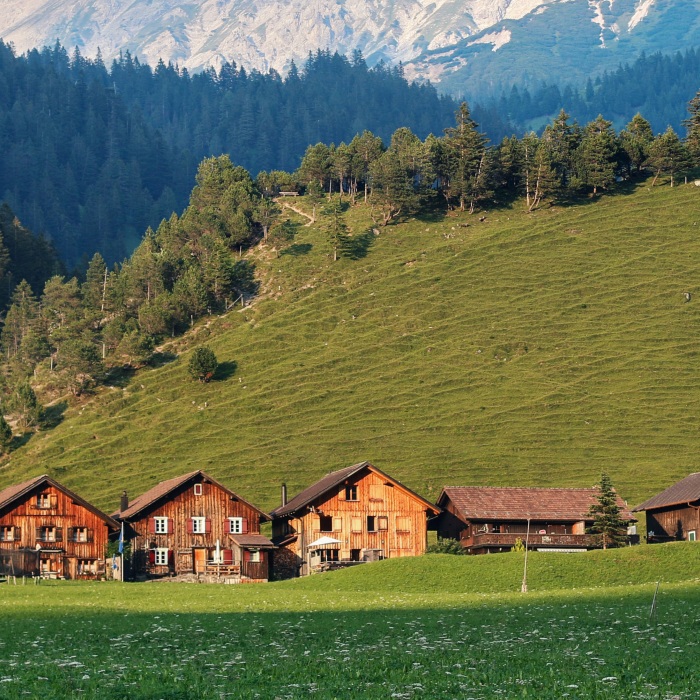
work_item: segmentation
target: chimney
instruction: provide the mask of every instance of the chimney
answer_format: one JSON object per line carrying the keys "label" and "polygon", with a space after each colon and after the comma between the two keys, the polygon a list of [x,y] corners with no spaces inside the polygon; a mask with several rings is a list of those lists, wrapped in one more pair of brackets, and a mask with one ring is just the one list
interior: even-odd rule
{"label": "chimney", "polygon": [[127,510],[129,506],[129,501],[128,497],[127,492],[128,491],[124,490],[121,496],[120,503],[120,512],[123,512]]}
{"label": "chimney", "polygon": [[281,488],[281,505],[284,506],[287,504],[287,487],[286,483],[282,483]]}

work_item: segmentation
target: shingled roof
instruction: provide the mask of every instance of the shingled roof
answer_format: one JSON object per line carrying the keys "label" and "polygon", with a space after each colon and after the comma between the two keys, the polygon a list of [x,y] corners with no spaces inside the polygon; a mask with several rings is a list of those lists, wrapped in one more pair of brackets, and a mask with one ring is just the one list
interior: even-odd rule
{"label": "shingled roof", "polygon": [[[535,488],[513,487],[477,487],[445,487],[438,500],[438,505],[444,506],[448,499],[454,504],[460,516],[466,520],[525,520],[570,521],[593,520],[588,514],[591,506],[595,504],[600,491],[596,488]],[[617,500],[622,519],[630,521],[636,520],[624,502],[618,495]]]}
{"label": "shingled roof", "polygon": [[634,511],[644,511],[681,504],[691,503],[700,500],[700,472],[691,474],[673,485],[634,508]]}
{"label": "shingled roof", "polygon": [[21,497],[30,493],[35,489],[45,483],[51,485],[65,494],[71,499],[104,520],[111,528],[115,530],[119,528],[119,524],[111,517],[98,509],[90,503],[71,491],[48,475],[44,474],[33,478],[15,485],[9,486],[0,492],[0,510],[10,505]]}
{"label": "shingled roof", "polygon": [[289,516],[311,504],[330,490],[338,487],[351,477],[365,469],[374,472],[420,501],[429,509],[437,514],[440,509],[380,470],[369,462],[365,461],[330,473],[298,494],[286,504],[275,509],[270,514],[273,518]]}
{"label": "shingled roof", "polygon": [[146,509],[161,499],[166,497],[181,486],[200,475],[204,480],[217,486],[234,498],[250,507],[261,515],[261,522],[269,521],[271,517],[255,506],[246,501],[222,484],[201,470],[189,473],[160,482],[130,502],[127,510],[114,512],[114,517],[123,520],[128,520],[137,514]]}

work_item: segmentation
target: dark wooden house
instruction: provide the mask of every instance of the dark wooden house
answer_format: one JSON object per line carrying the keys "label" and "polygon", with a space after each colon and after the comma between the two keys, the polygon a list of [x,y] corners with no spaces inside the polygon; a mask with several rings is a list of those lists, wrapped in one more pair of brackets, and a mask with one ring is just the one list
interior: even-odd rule
{"label": "dark wooden house", "polygon": [[287,502],[283,495],[283,504],[271,513],[273,520],[273,540],[279,548],[274,555],[275,577],[280,578],[303,575],[337,565],[424,554],[427,544],[427,520],[440,511],[435,506],[368,462],[363,462],[328,474]]}
{"label": "dark wooden house", "polygon": [[269,577],[269,553],[274,547],[270,540],[260,534],[260,523],[271,520],[269,516],[202,471],[196,471],[160,483],[130,502],[123,495],[120,510],[113,516],[126,524],[125,537],[131,544],[131,576],[159,576],[189,574],[214,575],[244,581],[266,581]]}
{"label": "dark wooden house", "polygon": [[649,499],[635,508],[635,512],[646,512],[647,541],[651,543],[683,540],[696,541],[700,538],[700,472],[690,475]]}
{"label": "dark wooden house", "polygon": [[[585,532],[594,522],[588,511],[597,501],[599,490],[595,488],[529,488],[507,487],[445,487],[437,502],[444,511],[434,523],[439,537],[458,540],[472,554],[510,551],[518,540],[528,543],[530,549],[557,551],[583,551],[597,546],[598,538]],[[618,495],[618,504],[621,509],[622,518],[630,524],[636,520],[622,499]]]}
{"label": "dark wooden house", "polygon": [[0,569],[4,574],[26,575],[38,575],[49,578],[96,578],[105,575],[106,551],[109,535],[118,531],[120,524],[47,475],[43,475],[0,491]]}

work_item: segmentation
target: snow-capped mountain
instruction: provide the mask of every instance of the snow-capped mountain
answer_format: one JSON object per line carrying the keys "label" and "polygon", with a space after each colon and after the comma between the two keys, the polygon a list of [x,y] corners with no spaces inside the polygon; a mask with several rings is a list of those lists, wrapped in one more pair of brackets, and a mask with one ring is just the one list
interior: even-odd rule
{"label": "snow-capped mountain", "polygon": [[647,50],[674,50],[692,45],[698,34],[698,1],[692,0],[458,0],[215,0],[1,0],[0,37],[21,52],[59,41],[70,50],[77,45],[85,56],[94,56],[99,47],[106,62],[125,49],[154,66],[160,58],[194,70],[231,60],[248,68],[285,70],[293,59],[302,63],[309,51],[326,48],[348,54],[359,48],[370,64],[382,59],[394,64],[403,60],[409,76],[429,78],[456,92],[465,91],[471,80],[483,85],[502,78],[555,77],[551,73],[554,57],[563,74],[594,72],[609,55],[615,61],[635,56],[634,43]]}

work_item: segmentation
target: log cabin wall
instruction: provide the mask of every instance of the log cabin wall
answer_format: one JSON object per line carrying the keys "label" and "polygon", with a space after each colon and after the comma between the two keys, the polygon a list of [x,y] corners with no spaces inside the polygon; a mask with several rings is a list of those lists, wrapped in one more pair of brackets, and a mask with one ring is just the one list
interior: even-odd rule
{"label": "log cabin wall", "polygon": [[0,557],[5,550],[14,551],[24,549],[39,550],[39,569],[43,575],[67,578],[93,578],[104,574],[106,549],[108,541],[109,526],[102,517],[74,500],[60,489],[51,484],[40,484],[0,512]]}
{"label": "log cabin wall", "polygon": [[[199,573],[215,549],[218,539],[224,560],[240,567],[241,573],[257,579],[268,579],[268,552],[259,551],[260,562],[250,563],[246,558],[248,551],[237,546],[231,541],[230,518],[239,518],[240,534],[258,534],[260,530],[260,513],[249,505],[234,498],[216,484],[203,480],[196,479],[187,482],[140,513],[126,520],[131,531],[129,535],[132,545],[132,566],[135,575],[151,574],[160,575]],[[197,525],[203,525],[203,532],[195,532],[192,518],[204,518]],[[155,518],[167,518],[155,527]]]}
{"label": "log cabin wall", "polygon": [[700,507],[697,501],[695,505],[686,504],[647,511],[646,527],[648,540],[651,541],[700,539]]}
{"label": "log cabin wall", "polygon": [[309,572],[309,559],[308,545],[322,536],[340,540],[337,557],[342,560],[360,560],[364,558],[390,558],[421,555],[425,552],[427,545],[427,517],[425,505],[413,496],[375,472],[365,471],[355,475],[347,481],[318,498],[312,505],[313,511],[291,518],[281,519],[273,523],[273,535],[297,534],[296,540],[286,546],[296,558],[302,576]]}

